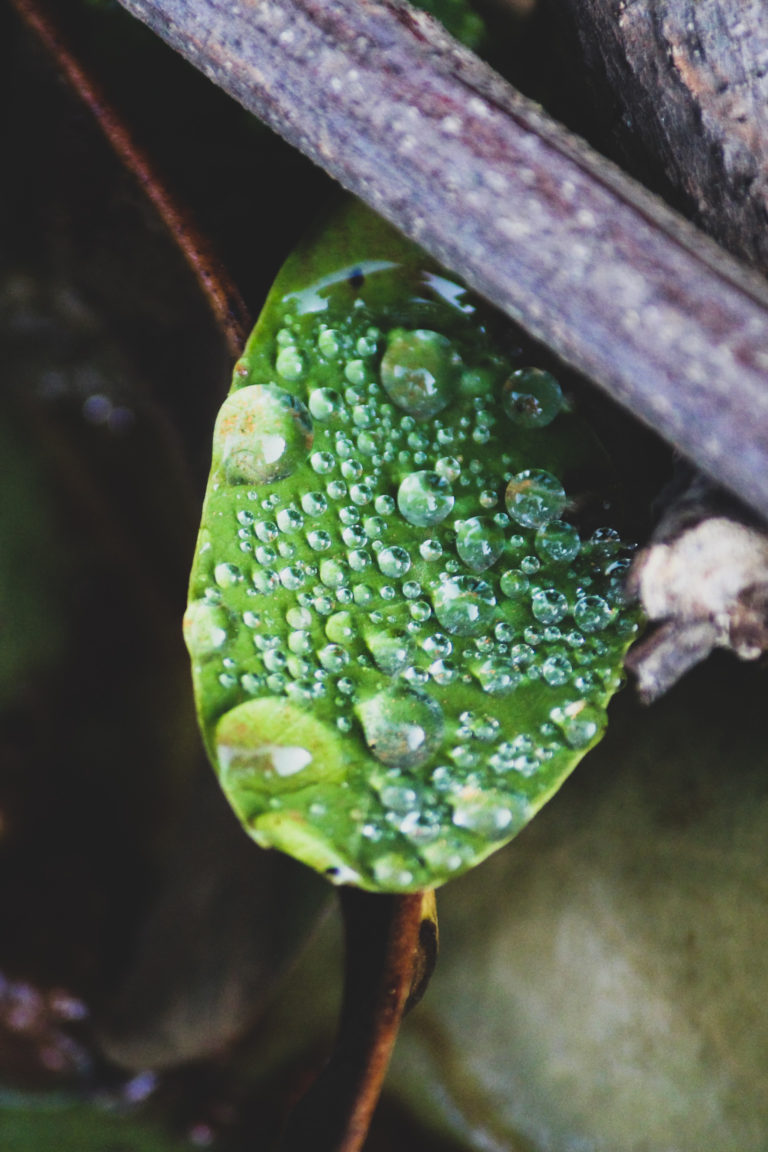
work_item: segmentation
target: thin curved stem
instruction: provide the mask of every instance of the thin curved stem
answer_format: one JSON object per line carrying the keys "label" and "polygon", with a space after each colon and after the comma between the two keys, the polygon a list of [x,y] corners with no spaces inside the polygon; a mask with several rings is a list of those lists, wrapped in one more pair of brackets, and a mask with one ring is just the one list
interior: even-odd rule
{"label": "thin curved stem", "polygon": [[119,159],[133,175],[163,222],[196,278],[232,357],[239,355],[250,329],[248,312],[237,288],[206,238],[198,229],[191,216],[164,182],[151,158],[140,146],[98,83],[82,64],[68,43],[60,22],[59,13],[54,13],[40,0],[11,0],[21,17],[55,59],[63,76],[91,112]]}
{"label": "thin curved stem", "polygon": [[387,896],[345,888],[340,890],[346,942],[345,988],[337,1038],[329,1064],[292,1114],[276,1152],[358,1152],[364,1144],[403,1016],[424,991],[436,959],[437,933],[433,892],[401,896]]}

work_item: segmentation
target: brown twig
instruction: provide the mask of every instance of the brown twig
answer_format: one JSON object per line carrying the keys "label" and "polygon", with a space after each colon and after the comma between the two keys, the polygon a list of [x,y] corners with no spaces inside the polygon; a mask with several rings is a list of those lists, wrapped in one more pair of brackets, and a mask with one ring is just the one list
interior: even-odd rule
{"label": "brown twig", "polygon": [[205,237],[200,232],[189,214],[165,184],[150,157],[139,145],[93,76],[85,69],[68,43],[59,22],[60,13],[51,11],[41,0],[11,0],[21,17],[55,59],[63,76],[93,114],[102,131],[120,160],[134,176],[164,223],[198,281],[232,357],[239,356],[250,329],[248,312],[237,288]]}
{"label": "brown twig", "polygon": [[429,19],[396,0],[273,0],[122,0],[123,4],[213,80],[458,274],[764,515],[768,514],[768,295],[765,285],[632,181],[556,125]]}
{"label": "brown twig", "polygon": [[436,957],[436,924],[432,892],[403,896],[388,896],[341,888],[340,893],[346,936],[346,971],[344,997],[336,1044],[329,1064],[291,1116],[277,1152],[359,1152],[366,1137],[404,1012],[419,998],[429,978]]}

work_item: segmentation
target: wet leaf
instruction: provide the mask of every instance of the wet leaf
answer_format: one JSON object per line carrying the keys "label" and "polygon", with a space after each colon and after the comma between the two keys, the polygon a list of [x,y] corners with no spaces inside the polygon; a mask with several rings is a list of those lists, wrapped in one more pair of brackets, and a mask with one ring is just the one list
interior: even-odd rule
{"label": "wet leaf", "polygon": [[215,426],[212,467],[191,582],[185,625],[203,734],[223,787],[247,831],[263,846],[281,848],[337,881],[380,891],[410,891],[439,884],[475,865],[521,830],[604,731],[606,703],[620,681],[621,658],[638,625],[620,590],[629,551],[611,522],[615,480],[605,453],[551,376],[510,355],[511,334],[467,291],[361,207],[346,207],[292,257],[281,272],[240,361]]}

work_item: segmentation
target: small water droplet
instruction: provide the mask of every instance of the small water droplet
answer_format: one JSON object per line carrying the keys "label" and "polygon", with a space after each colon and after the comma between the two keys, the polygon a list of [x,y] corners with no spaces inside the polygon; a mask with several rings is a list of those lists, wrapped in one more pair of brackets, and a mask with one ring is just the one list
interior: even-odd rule
{"label": "small water droplet", "polygon": [[433,601],[436,616],[445,629],[453,635],[477,635],[486,630],[492,623],[496,601],[490,586],[483,581],[471,576],[455,576],[446,580],[437,587],[433,594]]}
{"label": "small water droplet", "polygon": [[539,527],[547,521],[558,517],[565,507],[567,498],[564,490],[558,479],[550,473],[540,469],[527,469],[514,476],[507,486],[505,498],[508,511],[513,520],[525,527]]}
{"label": "small water droplet", "polygon": [[308,399],[308,408],[313,418],[320,421],[324,421],[341,414],[345,407],[343,399],[338,391],[328,388],[320,388],[312,391]]}
{"label": "small water droplet", "polygon": [[541,666],[541,676],[552,687],[562,686],[568,682],[573,672],[572,665],[565,655],[555,654],[548,657]]}
{"label": "small water droplet", "polygon": [[413,873],[408,866],[408,862],[400,855],[396,853],[386,853],[376,858],[372,866],[372,872],[377,884],[386,890],[397,890],[406,888],[413,883],[414,878]]}
{"label": "small water droplet", "polygon": [[349,571],[348,566],[345,562],[335,558],[329,557],[322,560],[320,564],[319,574],[321,582],[328,588],[337,588],[347,583],[349,579]]}
{"label": "small water droplet", "polygon": [[552,709],[549,717],[561,730],[568,745],[576,750],[586,747],[600,736],[606,727],[607,719],[605,712],[588,704],[584,699]]}
{"label": "small water droplet", "polygon": [[313,551],[322,552],[326,551],[332,546],[332,538],[326,531],[313,529],[308,532],[306,536],[307,541],[310,547]]}
{"label": "small water droplet", "polygon": [[513,795],[503,794],[492,789],[481,791],[467,787],[451,798],[453,810],[453,823],[458,827],[465,829],[486,840],[492,841],[510,836],[516,829],[522,827],[527,817],[527,804],[524,798]]}
{"label": "small water droplet", "polygon": [[475,571],[482,571],[492,566],[501,554],[504,547],[504,537],[502,532],[493,522],[480,517],[473,517],[469,519],[456,522],[456,546],[459,557],[470,568]]}
{"label": "small water droplet", "polygon": [[242,582],[243,578],[242,571],[236,565],[229,563],[219,563],[214,569],[214,578],[217,585],[223,589],[232,587]]}
{"label": "small water droplet", "polygon": [[553,588],[540,588],[535,590],[531,598],[531,610],[538,621],[543,624],[555,624],[564,617],[568,610],[568,601],[564,594]]}
{"label": "small water droplet", "polygon": [[433,416],[447,406],[457,389],[462,364],[460,357],[449,340],[439,333],[424,329],[411,330],[395,329],[388,336],[387,347],[381,362],[381,382],[394,403],[411,415],[423,419]]}
{"label": "small water droplet", "polygon": [[524,428],[539,428],[550,424],[561,410],[563,403],[562,391],[556,379],[548,372],[534,368],[523,368],[512,373],[505,383],[502,390],[502,405],[507,416],[516,424]]}
{"label": "small water droplet", "polygon": [[512,660],[494,656],[487,659],[472,669],[473,673],[484,691],[493,694],[505,694],[513,691],[520,684],[521,676]]}
{"label": "small water droplet", "polygon": [[311,454],[310,459],[310,464],[313,470],[318,474],[325,475],[333,471],[336,463],[335,457],[330,453],[326,451],[316,451]]}
{"label": "small water droplet", "polygon": [[307,515],[315,517],[323,515],[327,510],[328,505],[326,498],[322,493],[315,491],[305,492],[301,497],[301,505],[303,510]]}
{"label": "small water droplet", "polygon": [[318,349],[323,356],[329,359],[333,359],[339,353],[341,345],[339,333],[333,329],[329,328],[322,329],[317,338],[317,345]]}
{"label": "small water droplet", "polygon": [[341,645],[332,643],[321,648],[317,654],[319,660],[323,668],[332,673],[337,673],[341,671],[349,661],[349,655],[346,649]]}
{"label": "small water droplet", "polygon": [[404,478],[399,487],[397,497],[397,505],[403,517],[411,524],[418,527],[430,526],[439,523],[448,516],[454,505],[454,497],[448,482],[436,472],[428,471],[419,471],[410,474]]}
{"label": "small water droplet", "polygon": [[189,603],[184,618],[184,637],[190,654],[197,660],[220,651],[228,640],[229,619],[225,610],[205,602],[203,599]]}
{"label": "small water droplet", "polygon": [[303,527],[304,521],[303,516],[294,508],[286,508],[279,511],[276,518],[278,528],[283,532],[287,534],[293,533],[299,530]]}
{"label": "small water droplet", "polygon": [[405,769],[417,767],[427,762],[437,751],[442,743],[444,730],[443,714],[439,704],[424,692],[411,688],[404,690],[386,690],[362,702],[356,709],[363,728],[365,739],[374,756],[389,767]]}
{"label": "small water droplet", "polygon": [[438,459],[435,464],[435,471],[444,479],[450,483],[455,481],[460,477],[462,469],[459,460],[451,456],[447,456]]}
{"label": "small water droplet", "polygon": [[441,543],[437,540],[432,538],[422,541],[419,547],[419,551],[422,558],[426,561],[435,561],[440,559],[443,551]]}
{"label": "small water droplet", "polygon": [[294,382],[301,378],[304,371],[304,364],[301,356],[295,346],[288,345],[282,348],[278,354],[276,360],[276,372],[287,381]]}
{"label": "small water droplet", "polygon": [[603,629],[609,624],[613,616],[613,610],[605,599],[597,595],[587,595],[577,599],[573,613],[576,624],[583,631],[589,633]]}
{"label": "small water droplet", "polygon": [[377,555],[377,562],[382,574],[391,578],[404,576],[411,566],[411,559],[409,553],[400,546],[392,546],[381,550]]}

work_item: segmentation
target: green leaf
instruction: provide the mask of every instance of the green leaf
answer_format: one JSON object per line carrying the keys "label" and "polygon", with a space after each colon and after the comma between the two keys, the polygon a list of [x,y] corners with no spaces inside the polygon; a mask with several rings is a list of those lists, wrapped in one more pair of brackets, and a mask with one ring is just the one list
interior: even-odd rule
{"label": "green leaf", "polygon": [[335,881],[383,891],[408,891],[441,883],[475,865],[522,829],[604,731],[606,702],[619,684],[623,654],[638,625],[620,590],[629,550],[605,520],[616,483],[605,452],[547,372],[526,366],[508,352],[515,334],[458,283],[359,205],[340,211],[288,261],[273,287],[215,424],[212,466],[185,620],[201,727],[223,787],[243,825],[258,843],[289,852]]}

